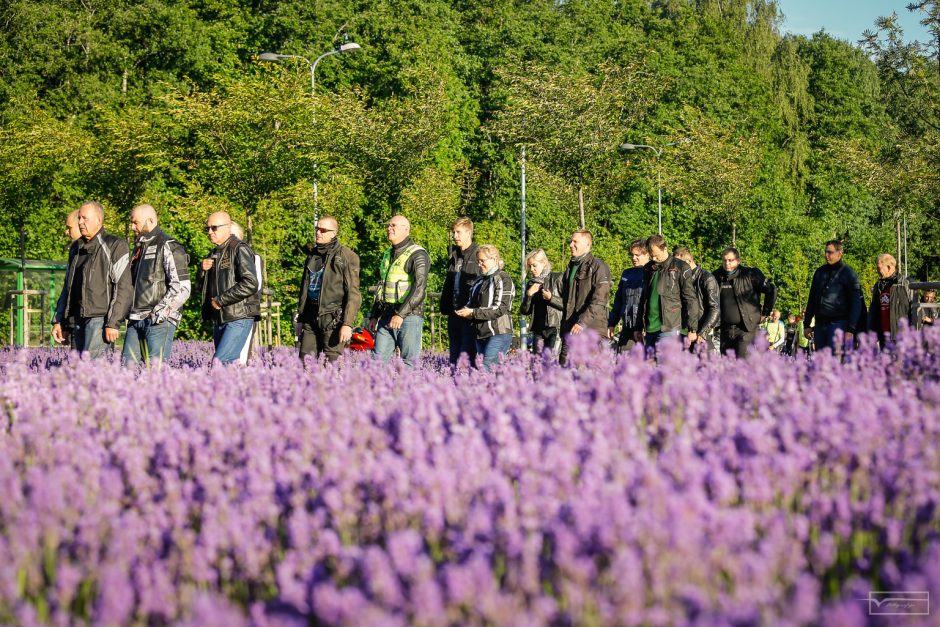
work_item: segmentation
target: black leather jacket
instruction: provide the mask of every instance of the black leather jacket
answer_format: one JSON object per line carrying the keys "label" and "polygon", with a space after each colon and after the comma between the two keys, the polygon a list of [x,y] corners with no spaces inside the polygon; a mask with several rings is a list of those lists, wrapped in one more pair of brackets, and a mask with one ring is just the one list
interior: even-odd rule
{"label": "black leather jacket", "polygon": [[[104,327],[118,330],[128,314],[133,297],[133,290],[129,269],[129,248],[125,239],[107,234],[103,228],[90,240],[78,239],[70,245],[66,278],[57,306],[53,322],[59,325],[68,319],[104,317]],[[82,267],[81,303],[72,303],[70,297],[79,255],[85,255],[89,257]]]}
{"label": "black leather jacket", "polygon": [[129,314],[130,320],[142,320],[153,317],[154,322],[159,323],[167,320],[178,326],[181,319],[181,309],[191,292],[191,284],[188,266],[189,258],[184,247],[157,227],[149,233],[141,235],[138,239],[131,257],[131,276],[134,287],[134,300]]}
{"label": "black leather jacket", "polygon": [[588,252],[583,255],[573,282],[569,282],[573,261],[569,261],[568,267],[562,275],[561,295],[563,304],[562,333],[567,334],[575,324],[595,331],[603,337],[606,336],[609,301],[609,295],[611,287],[611,274],[607,264]]}
{"label": "black leather jacket", "polygon": [[[402,304],[382,303],[382,284],[376,291],[376,295],[370,318],[389,317],[396,314],[403,318],[409,315],[423,315],[430,261],[427,251],[423,249],[412,254],[405,265],[405,270],[411,278],[409,294]],[[408,247],[414,243],[410,236],[398,244],[392,247],[392,261]]]}
{"label": "black leather jacket", "polygon": [[[731,278],[734,295],[747,333],[754,331],[759,327],[761,316],[769,316],[773,310],[777,295],[777,289],[764,275],[759,269],[739,265]],[[720,289],[721,282],[730,275],[726,270],[720,268],[713,273]],[[761,294],[765,296],[761,306]]]}
{"label": "black leather jacket", "polygon": [[[545,271],[541,277],[532,277],[526,282],[519,311],[521,315],[532,315],[532,324],[530,329],[531,333],[540,333],[548,329],[560,329],[562,314],[562,298],[561,291],[562,273]],[[540,291],[532,297],[528,296],[528,290],[536,281],[553,294],[551,299],[547,301],[543,298]]]}
{"label": "black leather jacket", "polygon": [[[478,246],[475,242],[470,244],[464,252],[454,247],[451,251],[448,259],[447,272],[441,293],[440,304],[440,313],[447,315],[454,315],[454,311],[467,305],[471,288],[481,273],[477,259]],[[455,306],[454,293],[458,261],[462,262],[460,272],[459,297]]]}
{"label": "black leather jacket", "polygon": [[709,333],[719,323],[720,317],[719,288],[717,281],[713,275],[700,266],[696,266],[691,272],[691,276],[695,289],[700,316],[698,323],[698,334],[704,335]]}
{"label": "black leather jacket", "polygon": [[[256,318],[260,315],[260,282],[256,274],[255,255],[249,245],[232,235],[228,240],[211,251],[208,258],[214,259],[214,266],[208,271],[199,273],[200,290],[202,301],[203,319],[210,321],[218,321],[223,324],[241,319]],[[217,312],[212,307],[210,303],[214,296],[223,308]]]}
{"label": "black leather jacket", "polygon": [[511,317],[511,308],[514,295],[514,285],[508,274],[501,269],[491,275],[478,277],[471,289],[468,305],[472,310],[471,322],[476,331],[477,338],[483,339],[497,335],[513,333],[513,325]]}

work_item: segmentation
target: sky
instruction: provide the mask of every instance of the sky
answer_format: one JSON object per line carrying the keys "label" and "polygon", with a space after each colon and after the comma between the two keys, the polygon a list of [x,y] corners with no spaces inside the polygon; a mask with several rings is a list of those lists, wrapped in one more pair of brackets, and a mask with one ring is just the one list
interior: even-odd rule
{"label": "sky", "polygon": [[904,31],[906,40],[917,39],[922,42],[926,40],[926,29],[920,25],[918,15],[907,10],[906,6],[910,0],[778,0],[778,6],[785,16],[783,29],[787,32],[795,34],[810,35],[824,28],[832,36],[855,43],[859,40],[866,29],[874,29],[874,22],[880,16],[887,16],[893,12],[897,13]]}

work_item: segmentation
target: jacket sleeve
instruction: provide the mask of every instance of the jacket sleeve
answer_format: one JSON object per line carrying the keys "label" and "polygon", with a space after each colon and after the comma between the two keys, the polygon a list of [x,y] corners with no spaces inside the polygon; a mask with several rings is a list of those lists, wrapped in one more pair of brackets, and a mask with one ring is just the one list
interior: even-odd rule
{"label": "jacket sleeve", "polygon": [[563,309],[562,287],[563,279],[563,274],[558,272],[550,272],[547,286],[552,295],[548,303],[549,307],[562,311]]}
{"label": "jacket sleeve", "polygon": [[703,269],[705,289],[704,300],[706,311],[702,313],[702,320],[698,333],[707,333],[713,329],[718,323],[720,314],[719,309],[719,287],[715,277]]}
{"label": "jacket sleeve", "polygon": [[818,279],[819,271],[818,268],[813,276],[810,290],[807,302],[804,320],[804,324],[810,328],[815,326],[815,319],[817,304],[820,297],[819,292],[820,288]]}
{"label": "jacket sleeve", "polygon": [[75,247],[74,244],[69,246],[68,260],[66,268],[66,276],[57,302],[56,309],[53,319],[53,324],[62,324],[64,317],[66,304],[70,287],[68,280],[69,274],[72,268]]}
{"label": "jacket sleeve", "polygon": [[168,284],[166,293],[159,303],[154,307],[152,315],[158,323],[171,317],[183,306],[190,295],[192,290],[188,267],[189,257],[182,245],[174,240],[169,240],[164,243],[163,268]]}
{"label": "jacket sleeve", "polygon": [[410,292],[404,302],[397,308],[397,315],[403,318],[409,315],[415,310],[420,307],[425,298],[430,261],[428,253],[424,249],[414,253],[408,261],[412,266],[412,271],[413,275]]}
{"label": "jacket sleeve", "polygon": [[847,279],[846,286],[847,295],[850,300],[851,306],[848,323],[846,331],[855,333],[860,320],[863,304],[863,298],[859,278],[853,270]]}
{"label": "jacket sleeve", "polygon": [[510,313],[514,291],[514,284],[506,272],[500,272],[495,275],[490,288],[495,291],[492,305],[482,307],[474,308],[472,318],[475,320],[494,320]]}
{"label": "jacket sleeve", "polygon": [[766,278],[762,271],[756,268],[751,268],[751,273],[752,287],[755,292],[764,295],[761,311],[761,316],[766,317],[771,315],[777,299],[777,289],[775,285]]}
{"label": "jacket sleeve", "polygon": [[112,261],[108,279],[111,283],[112,289],[112,298],[105,321],[105,327],[114,329],[118,329],[127,317],[133,302],[134,290],[130,274],[130,253],[127,241],[117,237],[111,252]]}
{"label": "jacket sleeve", "polygon": [[578,316],[578,324],[584,327],[589,326],[589,319],[607,321],[609,301],[609,294],[611,286],[611,274],[608,266],[598,259],[594,277],[594,283],[591,294],[584,307]]}
{"label": "jacket sleeve", "polygon": [[[533,312],[533,307],[532,298],[528,294],[528,290],[533,283],[530,281],[525,283],[523,287],[522,298],[520,306],[520,315],[531,315]],[[536,292],[536,296],[540,297],[540,292]]]}
{"label": "jacket sleeve", "polygon": [[625,293],[625,283],[623,275],[617,288],[612,309],[609,314],[607,326],[613,328],[617,326],[618,322],[622,319],[624,306]]}
{"label": "jacket sleeve", "polygon": [[254,253],[247,244],[240,242],[235,246],[232,262],[234,266],[235,282],[231,287],[217,296],[218,303],[224,307],[243,301],[258,291],[259,281],[256,272]]}
{"label": "jacket sleeve", "polygon": [[359,276],[360,272],[360,261],[357,254],[349,250],[345,260],[343,277],[344,285],[344,294],[343,325],[353,327],[355,323],[362,301]]}
{"label": "jacket sleeve", "polygon": [[686,266],[686,270],[682,271],[680,275],[680,298],[682,302],[682,308],[685,313],[683,319],[689,332],[698,332],[698,322],[701,315],[699,311],[698,302],[695,291],[695,286],[691,276],[691,271]]}

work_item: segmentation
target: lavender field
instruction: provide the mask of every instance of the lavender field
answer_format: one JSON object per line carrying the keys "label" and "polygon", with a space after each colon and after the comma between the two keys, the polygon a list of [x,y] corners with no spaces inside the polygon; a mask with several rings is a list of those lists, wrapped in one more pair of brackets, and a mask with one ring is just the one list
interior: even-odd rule
{"label": "lavender field", "polygon": [[167,368],[138,372],[52,350],[0,352],[0,623],[343,625],[795,625],[938,624],[935,616],[869,617],[869,591],[925,591],[940,599],[940,332],[905,335],[895,354],[880,354],[868,345],[841,363],[827,354],[808,362],[762,353],[741,361],[665,353],[658,364],[575,345],[570,369],[519,355],[493,373],[462,372],[452,377],[443,358],[428,356],[417,370],[375,364],[359,355],[340,365],[303,369],[289,349],[261,354],[248,368],[210,368],[207,346],[179,343]]}

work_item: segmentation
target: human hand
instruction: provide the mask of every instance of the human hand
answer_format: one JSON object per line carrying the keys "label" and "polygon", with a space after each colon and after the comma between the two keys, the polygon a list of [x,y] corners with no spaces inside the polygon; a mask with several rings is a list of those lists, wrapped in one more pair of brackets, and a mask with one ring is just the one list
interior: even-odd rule
{"label": "human hand", "polygon": [[219,310],[223,309],[217,298],[212,298],[211,301],[211,305],[214,309]]}
{"label": "human hand", "polygon": [[201,266],[203,271],[207,271],[211,269],[213,267],[214,263],[214,259],[208,258],[204,259],[203,260]]}
{"label": "human hand", "polygon": [[541,292],[543,299],[547,301],[551,300],[551,299],[553,295],[551,291],[547,289],[542,289]]}
{"label": "human hand", "polygon": [[473,310],[469,307],[465,307],[455,311],[455,315],[464,318],[468,318],[472,317]]}
{"label": "human hand", "polygon": [[347,325],[342,325],[340,329],[339,335],[339,339],[341,343],[345,343],[351,341],[352,332],[352,328]]}
{"label": "human hand", "polygon": [[53,338],[56,343],[61,344],[65,342],[65,337],[62,331],[61,324],[56,323],[53,326],[52,332]]}
{"label": "human hand", "polygon": [[118,339],[119,333],[118,329],[115,329],[107,326],[104,330],[104,338],[107,343],[112,344]]}
{"label": "human hand", "polygon": [[533,296],[542,289],[542,285],[538,283],[534,283],[529,286],[526,293],[529,297]]}
{"label": "human hand", "polygon": [[582,333],[584,329],[583,326],[578,323],[576,323],[572,328],[570,333],[573,335],[578,335]]}
{"label": "human hand", "polygon": [[396,314],[391,317],[388,327],[392,329],[400,329],[403,323],[403,317]]}

